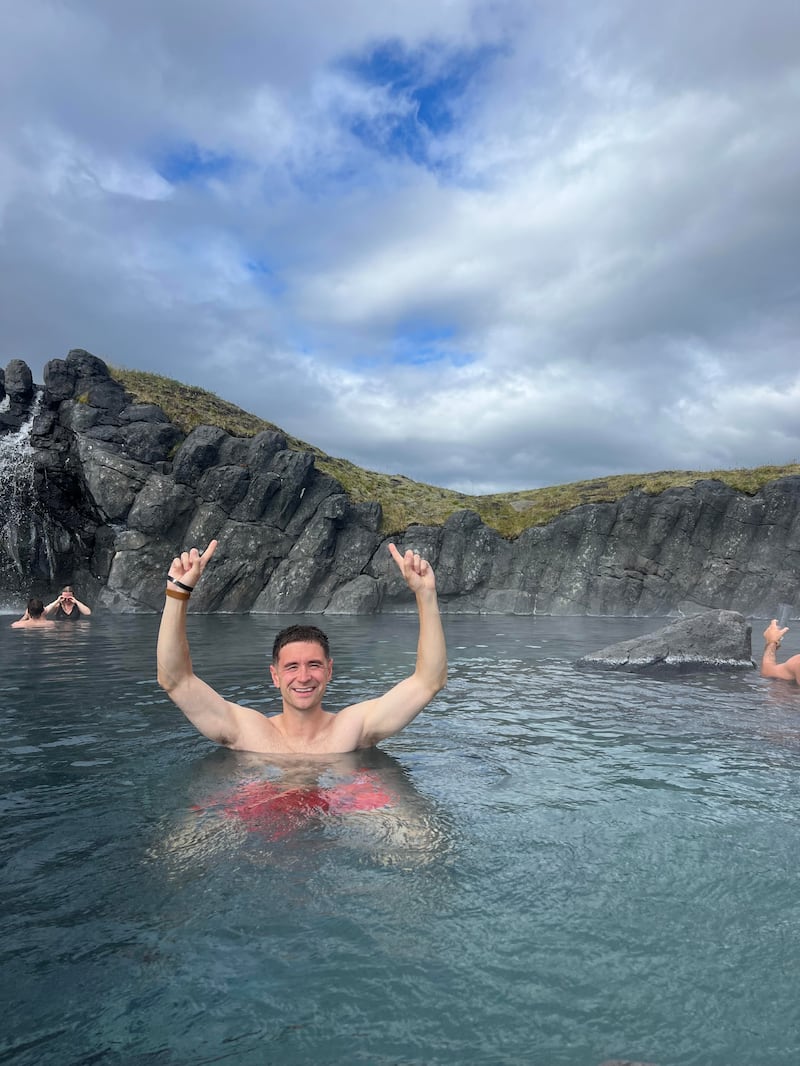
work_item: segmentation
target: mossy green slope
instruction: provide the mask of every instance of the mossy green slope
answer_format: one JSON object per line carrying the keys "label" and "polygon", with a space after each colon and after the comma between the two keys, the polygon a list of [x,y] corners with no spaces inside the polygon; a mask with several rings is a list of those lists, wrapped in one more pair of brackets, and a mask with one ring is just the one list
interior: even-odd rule
{"label": "mossy green slope", "polygon": [[466,508],[476,511],[485,524],[510,539],[527,528],[543,524],[580,504],[616,501],[635,489],[654,495],[673,487],[690,486],[699,480],[716,479],[743,493],[753,494],[770,481],[783,476],[800,474],[800,464],[705,472],[677,471],[621,475],[511,493],[473,496],[414,481],[402,475],[389,475],[363,469],[344,459],[329,456],[316,447],[287,434],[275,424],[259,418],[205,390],[156,374],[110,366],[108,371],[130,392],[137,402],[156,404],[187,434],[199,424],[215,425],[236,436],[251,436],[268,429],[284,433],[291,448],[312,452],[318,469],[336,478],[355,502],[378,501],[383,509],[383,531],[388,534],[398,533],[415,523],[440,526],[452,512]]}

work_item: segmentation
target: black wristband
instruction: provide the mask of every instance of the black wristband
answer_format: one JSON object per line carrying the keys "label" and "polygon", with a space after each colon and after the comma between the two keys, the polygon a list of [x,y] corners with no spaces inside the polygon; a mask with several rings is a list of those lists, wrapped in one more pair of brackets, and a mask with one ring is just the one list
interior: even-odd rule
{"label": "black wristband", "polygon": [[185,584],[169,575],[167,575],[167,580],[174,585],[180,589],[190,594],[193,592],[194,588]]}

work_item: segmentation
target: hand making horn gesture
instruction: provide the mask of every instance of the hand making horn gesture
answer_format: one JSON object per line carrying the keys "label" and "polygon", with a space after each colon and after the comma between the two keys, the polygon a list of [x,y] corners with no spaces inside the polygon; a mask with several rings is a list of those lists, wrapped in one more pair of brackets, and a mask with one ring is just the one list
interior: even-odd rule
{"label": "hand making horn gesture", "polygon": [[169,586],[168,591],[173,590],[181,593],[181,598],[189,596],[199,580],[204,570],[214,553],[218,544],[218,540],[211,540],[205,550],[201,551],[195,547],[183,552],[174,558],[169,568],[167,579]]}
{"label": "hand making horn gesture", "polygon": [[435,575],[430,563],[417,552],[412,549],[407,549],[403,555],[392,542],[388,546],[391,554],[410,590],[416,594],[422,591],[435,589]]}

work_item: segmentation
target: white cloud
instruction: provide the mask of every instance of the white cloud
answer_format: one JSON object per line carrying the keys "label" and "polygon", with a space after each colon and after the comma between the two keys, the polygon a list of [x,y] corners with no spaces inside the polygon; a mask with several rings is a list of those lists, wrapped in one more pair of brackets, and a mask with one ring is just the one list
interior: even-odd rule
{"label": "white cloud", "polygon": [[[16,7],[0,42],[3,147],[0,153],[0,358],[23,357],[39,375],[44,360],[79,345],[122,365],[153,369],[210,389],[330,452],[369,466],[471,491],[526,487],[622,471],[780,463],[800,454],[790,410],[796,397],[800,226],[794,204],[800,169],[795,129],[800,93],[800,18],[795,5],[775,0],[768,19],[752,2],[644,5],[625,0],[577,3],[410,3],[388,6],[357,0],[335,5],[306,0],[292,8],[255,2],[116,5],[31,2]],[[447,104],[450,118],[425,127],[425,116]],[[372,78],[361,77],[355,60],[372,56]]]}

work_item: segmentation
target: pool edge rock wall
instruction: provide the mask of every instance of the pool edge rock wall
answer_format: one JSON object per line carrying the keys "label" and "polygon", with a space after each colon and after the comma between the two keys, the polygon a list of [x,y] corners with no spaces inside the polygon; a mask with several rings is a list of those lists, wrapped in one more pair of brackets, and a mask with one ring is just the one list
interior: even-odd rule
{"label": "pool edge rock wall", "polygon": [[158,406],[135,404],[100,359],[79,348],[45,366],[43,386],[36,386],[24,361],[12,360],[0,382],[0,444],[29,425],[30,484],[22,514],[8,507],[6,471],[0,501],[0,565],[6,587],[12,574],[19,594],[45,594],[69,580],[92,605],[116,612],[155,611],[163,604],[164,572],[177,549],[218,538],[221,546],[192,601],[192,610],[355,614],[414,610],[414,604],[386,550],[389,539],[424,552],[434,565],[444,613],[658,615],[721,608],[762,616],[773,614],[778,601],[794,601],[800,582],[800,477],[773,481],[751,498],[712,479],[652,496],[637,490],[615,503],[585,504],[508,542],[471,511],[457,511],[441,527],[413,526],[390,539],[382,533],[379,504],[352,502],[338,481],[317,470],[312,453],[290,450],[282,433],[267,430],[252,438],[236,438],[215,427],[201,426],[185,437]]}

